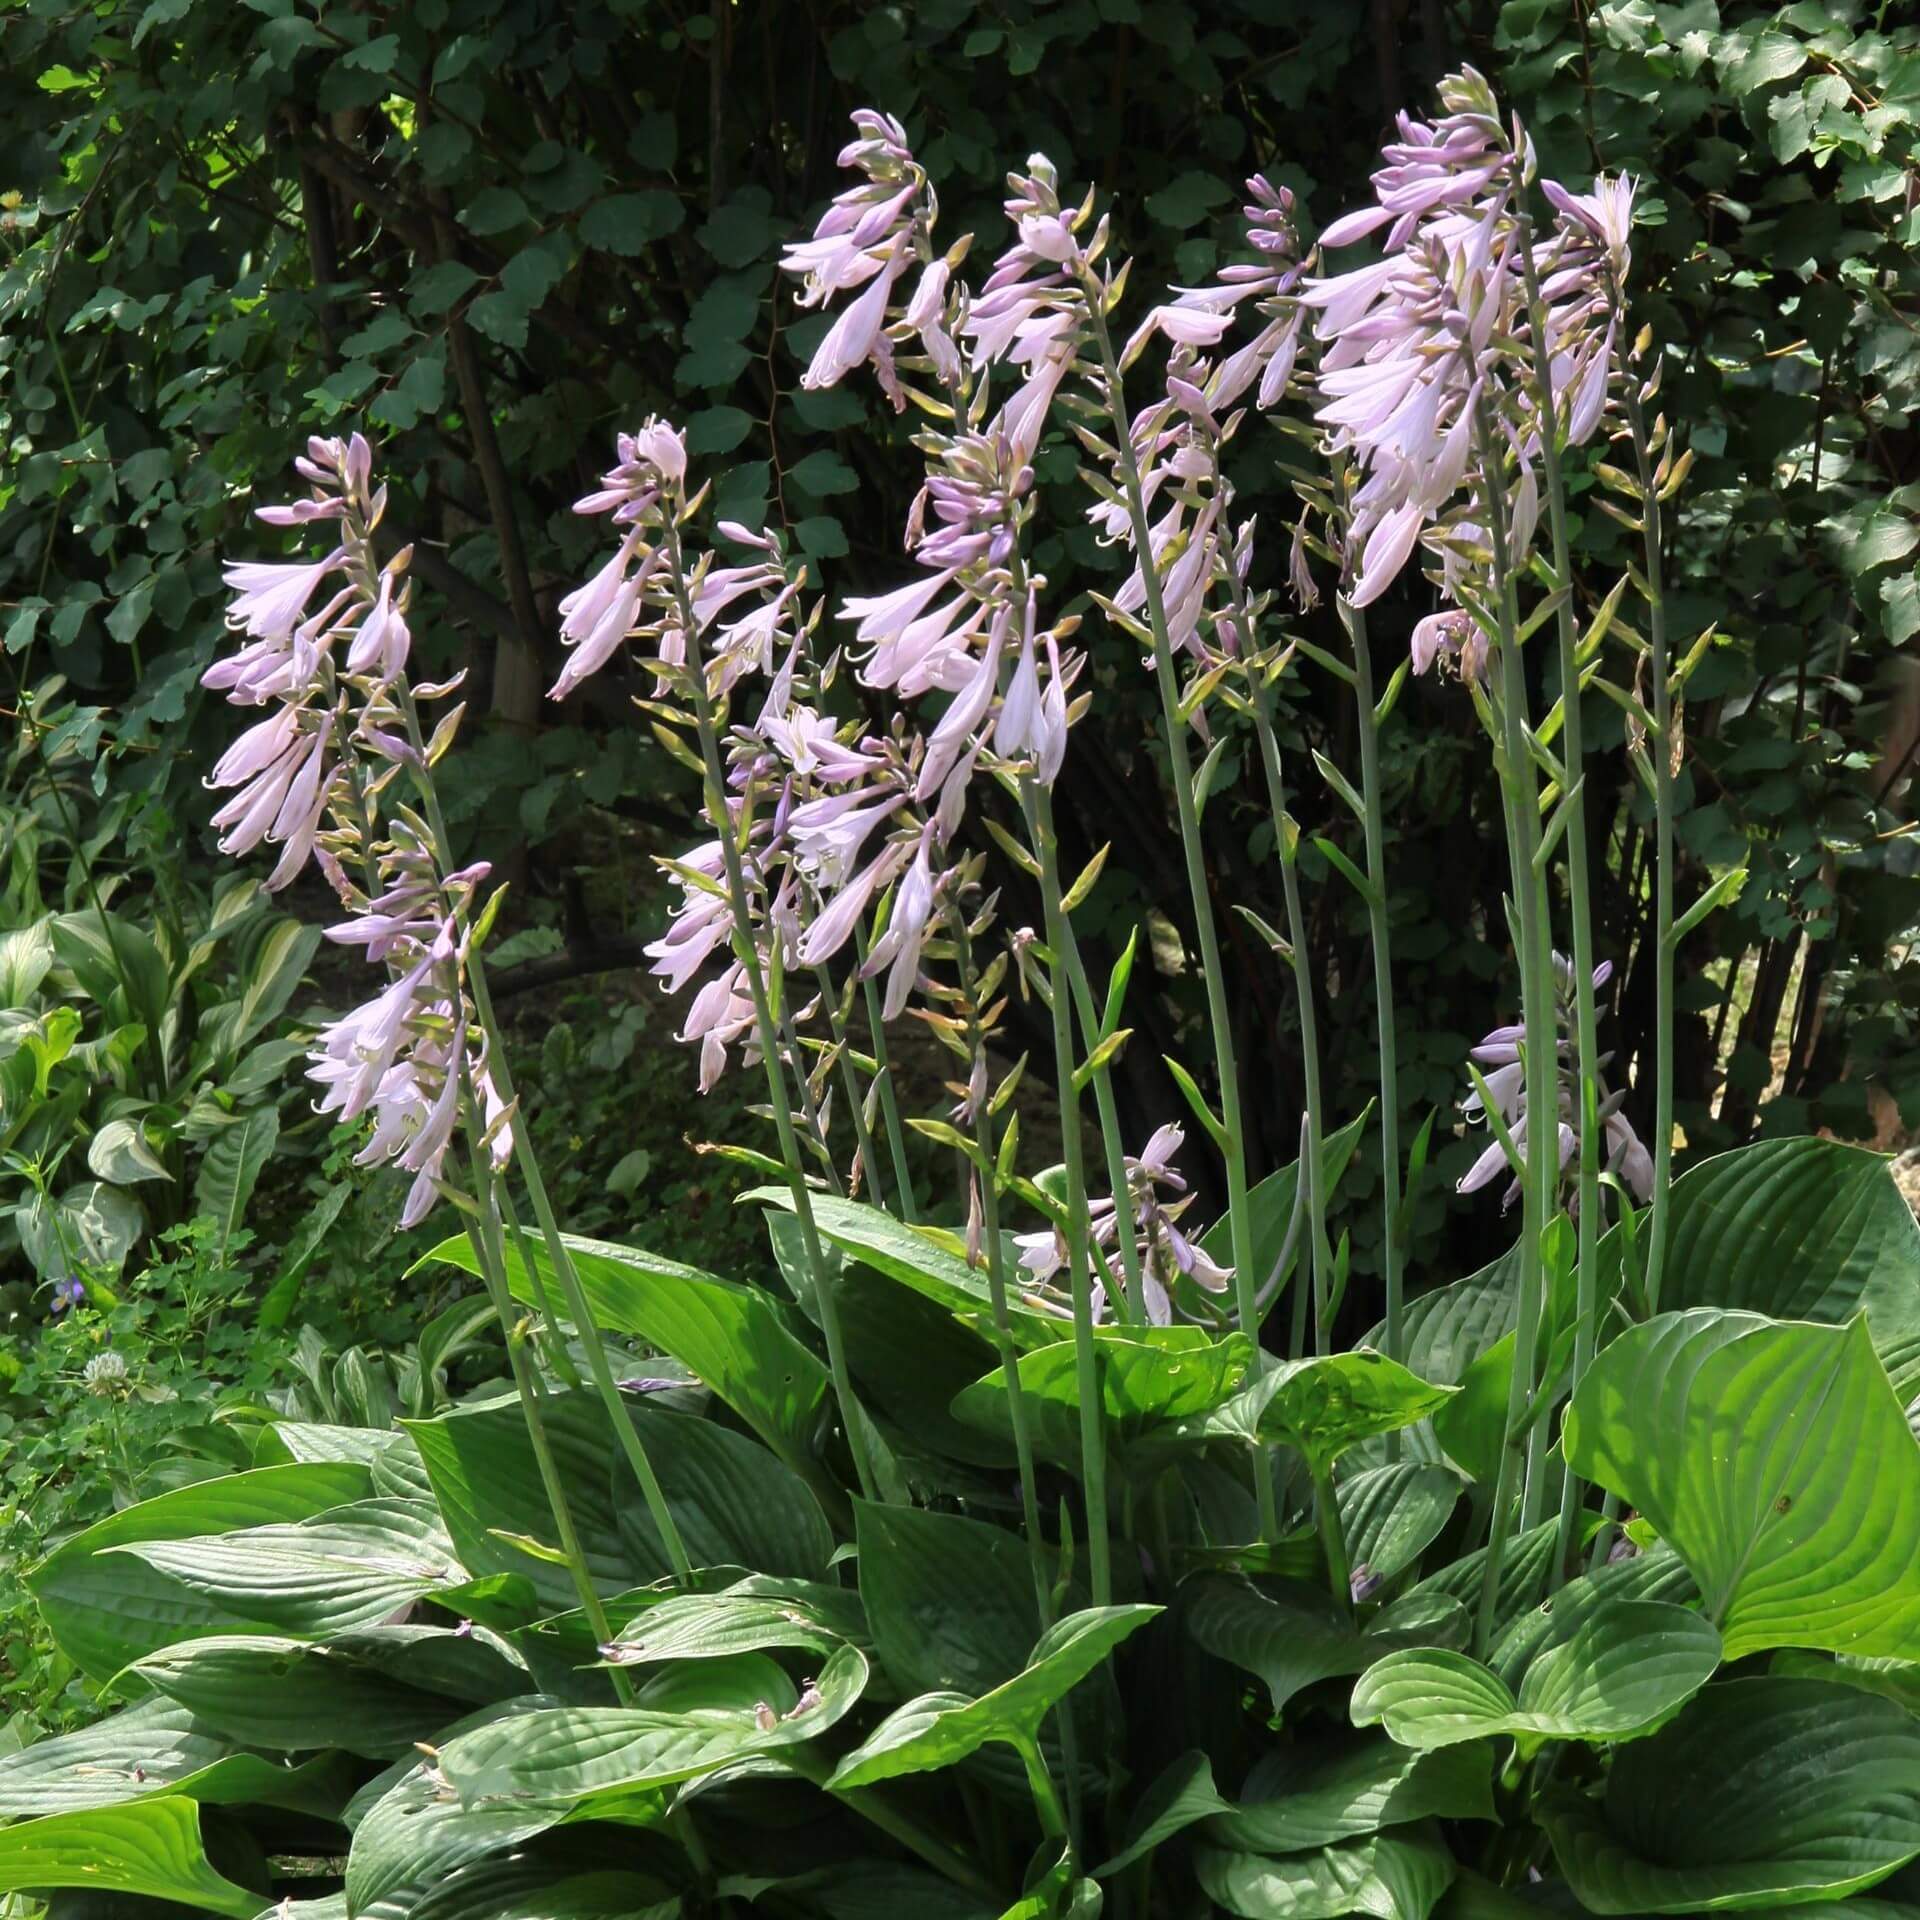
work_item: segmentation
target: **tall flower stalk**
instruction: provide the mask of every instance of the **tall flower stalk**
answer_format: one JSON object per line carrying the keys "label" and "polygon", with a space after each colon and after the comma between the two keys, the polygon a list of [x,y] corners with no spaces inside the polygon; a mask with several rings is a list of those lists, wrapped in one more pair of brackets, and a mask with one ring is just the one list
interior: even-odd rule
{"label": "tall flower stalk", "polygon": [[[374,484],[371,449],[358,434],[347,441],[314,439],[295,467],[313,489],[307,498],[258,510],[270,526],[334,526],[337,542],[319,562],[232,562],[230,621],[247,639],[204,676],[236,705],[268,710],[215,766],[210,784],[235,791],[216,816],[226,850],[241,854],[266,841],[283,849],[268,884],[284,887],[313,859],[351,913],[328,936],[383,965],[389,982],[380,995],[324,1029],[309,1059],[322,1110],[349,1122],[371,1111],[376,1121],[359,1163],[394,1162],[413,1175],[401,1222],[415,1225],[447,1193],[465,1208],[475,1263],[501,1323],[527,1428],[581,1610],[597,1634],[606,1627],[547,1436],[541,1384],[514,1316],[502,1230],[505,1168],[520,1163],[564,1283],[572,1277],[517,1106],[479,955],[496,896],[480,907],[487,865],[455,866],[432,772],[455,738],[463,709],[456,708],[425,736],[409,667],[407,553],[380,564],[373,545],[386,497]],[[683,1583],[693,1571],[676,1524],[615,1384],[575,1277],[568,1297],[609,1417],[630,1458],[670,1562]],[[463,1195],[446,1173],[449,1150],[464,1132],[475,1190]],[[443,697],[450,687],[417,689],[420,697]]]}

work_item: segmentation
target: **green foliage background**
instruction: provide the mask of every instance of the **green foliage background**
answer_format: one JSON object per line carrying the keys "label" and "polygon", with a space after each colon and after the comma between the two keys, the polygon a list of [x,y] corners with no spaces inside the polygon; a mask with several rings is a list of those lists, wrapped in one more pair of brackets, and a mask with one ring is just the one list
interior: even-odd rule
{"label": "green foliage background", "polygon": [[[897,578],[909,464],[881,458],[910,428],[859,385],[810,397],[796,383],[819,328],[775,281],[778,250],[832,192],[847,110],[870,101],[906,118],[954,225],[997,245],[999,175],[1036,147],[1109,194],[1139,291],[1208,274],[1232,245],[1242,175],[1263,167],[1299,192],[1309,232],[1353,201],[1389,116],[1461,59],[1487,69],[1562,178],[1626,168],[1647,181],[1635,295],[1667,348],[1664,401],[1697,455],[1676,542],[1677,630],[1718,629],[1690,691],[1681,840],[1701,879],[1750,854],[1755,879],[1684,957],[1679,1117],[1694,1148],[1822,1125],[1859,1138],[1920,1122],[1911,844],[1900,835],[1919,697],[1908,656],[1920,621],[1912,404],[1920,382],[1913,150],[1920,54],[1902,7],[1836,4],[1205,0],[644,5],[641,0],[140,0],[109,6],[28,0],[0,16],[0,428],[0,630],[13,708],[34,713],[10,771],[16,865],[77,836],[121,893],[205,900],[217,872],[198,775],[224,725],[195,684],[221,639],[219,557],[270,546],[244,519],[307,433],[363,425],[383,440],[392,529],[413,540],[433,664],[470,670],[482,710],[446,787],[462,834],[516,876],[520,1004],[546,1019],[561,981],[595,981],[579,1039],[546,1048],[547,1124],[575,1160],[576,1202],[622,1161],[628,1213],[693,1192],[696,1239],[724,1216],[661,1141],[638,1163],[629,1060],[599,1032],[661,910],[646,858],[688,839],[693,795],[607,673],[562,715],[547,708],[558,597],[585,569],[593,534],[567,514],[621,427],[656,409],[684,421],[729,516],[782,515],[837,594]],[[1466,1041],[1508,1012],[1495,795],[1467,713],[1447,687],[1415,685],[1387,737],[1407,1117],[1453,1101]],[[1160,820],[1147,678],[1094,619],[1096,701],[1060,793],[1070,860],[1115,843],[1082,935],[1091,948],[1164,911],[1121,1090],[1140,1133],[1176,1109],[1156,1063],[1201,1017]],[[1644,813],[1617,752],[1590,774],[1589,807],[1606,828],[1597,945],[1617,963],[1608,1036],[1624,1069],[1652,1026]],[[1363,914],[1317,853],[1307,854],[1315,965],[1328,990],[1334,1111],[1358,1112],[1374,1074]],[[1290,1159],[1298,1122],[1290,996],[1254,934],[1226,914],[1263,1159]],[[1274,878],[1256,770],[1230,750],[1206,822],[1221,900],[1263,905]],[[1085,527],[1071,442],[1042,450],[1044,568],[1064,601],[1114,570]],[[1296,769],[1313,746],[1347,762],[1346,701],[1308,675],[1292,684]],[[1490,1223],[1446,1216],[1445,1180],[1428,1183],[1419,1228],[1442,1273],[1462,1272]],[[1284,552],[1280,436],[1245,434],[1243,486],[1269,486],[1268,552]],[[1428,603],[1414,582],[1371,622],[1384,666]],[[1594,512],[1576,526],[1599,578],[1625,564],[1618,528]],[[1363,1158],[1346,1193],[1362,1271],[1376,1230]],[[1355,831],[1313,783],[1295,803],[1309,834]],[[1617,745],[1622,716],[1596,701],[1588,738]],[[612,1076],[575,1095],[591,1047]],[[84,904],[75,865],[49,904]]]}

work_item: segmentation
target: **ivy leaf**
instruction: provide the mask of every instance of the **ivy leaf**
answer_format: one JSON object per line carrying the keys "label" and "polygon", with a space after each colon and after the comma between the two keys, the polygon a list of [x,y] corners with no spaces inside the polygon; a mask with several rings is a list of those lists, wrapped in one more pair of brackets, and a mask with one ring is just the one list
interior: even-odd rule
{"label": "ivy leaf", "polygon": [[615,196],[596,202],[580,219],[578,231],[583,245],[629,257],[640,252],[653,241],[674,232],[684,223],[685,211],[679,197],[664,189],[650,189],[637,193]]}
{"label": "ivy leaf", "polygon": [[1145,198],[1145,210],[1160,225],[1182,230],[1196,226],[1215,209],[1231,201],[1235,197],[1227,182],[1218,176],[1196,170],[1189,170],[1180,174],[1165,186]]}

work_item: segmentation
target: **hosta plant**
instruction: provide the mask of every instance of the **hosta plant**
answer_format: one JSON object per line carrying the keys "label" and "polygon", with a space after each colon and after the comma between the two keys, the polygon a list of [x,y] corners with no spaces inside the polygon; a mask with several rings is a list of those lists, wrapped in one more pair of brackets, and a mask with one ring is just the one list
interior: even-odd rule
{"label": "hosta plant", "polygon": [[[1538,180],[1528,140],[1469,71],[1384,153],[1375,199],[1301,248],[1284,191],[1249,182],[1246,263],[1135,310],[1111,225],[1036,156],[1010,182],[1010,242],[975,278],[897,121],[858,115],[849,186],[789,259],[805,304],[830,310],[807,385],[871,374],[913,424],[927,475],[905,532],[914,569],[891,592],[823,601],[780,530],[713,521],[681,436],[640,422],[581,511],[608,522],[606,564],[563,603],[561,695],[626,658],[648,720],[701,781],[703,821],[655,959],[702,1076],[752,1074],[768,1133],[727,1149],[763,1174],[767,1273],[720,1277],[674,1259],[672,1218],[638,1218],[631,1245],[567,1236],[528,1148],[483,961],[501,894],[450,842],[434,785],[461,711],[409,678],[408,557],[383,545],[373,452],[358,437],[308,446],[305,497],[262,516],[311,533],[307,558],[232,567],[238,650],[211,675],[254,718],[214,771],[229,850],[276,847],[276,883],[318,863],[372,974],[365,1004],[324,1028],[309,1062],[319,1101],[407,1174],[407,1222],[447,1209],[434,1263],[473,1274],[504,1335],[511,1382],[385,1426],[261,1415],[248,1468],[119,1512],[53,1553],[32,1578],[60,1644],[121,1708],[98,1728],[0,1759],[0,1888],[145,1897],[230,1916],[895,1915],[1234,1915],[1281,1920],[1782,1908],[1870,1893],[1872,1920],[1902,1909],[1920,1836],[1920,1458],[1902,1406],[1920,1381],[1920,1237],[1877,1157],[1819,1139],[1773,1141],[1671,1174],[1672,952],[1741,878],[1675,899],[1672,807],[1688,676],[1712,639],[1668,629],[1660,518],[1688,465],[1628,301],[1634,184]],[[1518,1226],[1507,1254],[1466,1279],[1418,1270],[1403,1231],[1428,1144],[1396,1137],[1391,870],[1377,746],[1413,670],[1447,675],[1499,770],[1512,872],[1506,925],[1462,930],[1511,953],[1514,1017],[1462,1062],[1463,1117],[1488,1139],[1463,1188],[1504,1193]],[[1133,953],[1096,979],[1074,931],[1094,871],[1065,872],[1049,794],[1093,685],[1072,640],[1083,617],[1121,628],[1159,688],[1173,820],[1213,1013],[1210,1057],[1168,1064],[1190,1112],[1129,1140],[1114,1089]],[[1257,761],[1272,804],[1272,898],[1237,902],[1296,996],[1309,1074],[1299,1160],[1249,1164],[1212,888],[1197,829],[1224,754]],[[1612,705],[1652,809],[1661,1045],[1621,1070],[1599,1042],[1611,962],[1591,941],[1585,721]],[[1365,858],[1326,857],[1371,915],[1383,1119],[1324,1110],[1292,778],[1311,775],[1356,811]],[[1031,465],[1048,436],[1081,448],[1092,527],[1132,568],[1097,606],[1062,608],[1033,560]],[[1331,1220],[1356,1155],[1379,1155],[1389,1251],[1379,1300],[1357,1298]],[[1354,765],[1291,766],[1285,702],[1306,671],[1352,689]],[[1642,557],[1619,582],[1572,578],[1566,525],[1575,492],[1629,524]],[[1366,610],[1416,560],[1437,598],[1389,672]],[[907,1019],[951,1057],[951,1105],[920,1112],[891,1067]],[[1291,498],[1242,498],[1233,443],[1278,429],[1293,452]],[[1296,618],[1323,593],[1338,604],[1338,649]]]}

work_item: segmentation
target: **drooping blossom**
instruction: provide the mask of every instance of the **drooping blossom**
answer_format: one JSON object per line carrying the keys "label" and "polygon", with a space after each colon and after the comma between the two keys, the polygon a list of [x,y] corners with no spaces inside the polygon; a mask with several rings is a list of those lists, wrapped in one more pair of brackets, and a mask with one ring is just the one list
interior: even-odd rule
{"label": "drooping blossom", "polygon": [[[266,709],[221,756],[208,783],[233,793],[214,815],[225,850],[240,855],[266,842],[282,849],[267,885],[284,887],[313,859],[350,915],[326,931],[333,942],[360,948],[387,980],[367,1001],[322,1028],[308,1057],[318,1110],[348,1124],[373,1116],[358,1164],[395,1163],[414,1176],[402,1210],[401,1226],[418,1224],[442,1192],[444,1163],[469,1096],[477,1109],[482,1147],[499,1166],[511,1152],[510,1116],[487,1068],[487,1043],[465,989],[478,889],[489,873],[485,862],[446,872],[418,816],[387,798],[395,773],[427,774],[429,753],[411,735],[415,702],[450,693],[454,686],[409,688],[408,553],[380,562],[373,545],[387,497],[373,482],[371,447],[357,433],[346,440],[314,438],[295,466],[314,491],[309,499],[258,508],[257,518],[278,528],[333,523],[337,541],[319,561],[228,563],[229,625],[246,636],[240,649],[210,667],[203,679],[243,709]],[[432,747],[449,744],[461,711],[442,719]]]}
{"label": "drooping blossom", "polygon": [[[1523,131],[1504,128],[1488,83],[1469,68],[1441,83],[1444,116],[1430,126],[1404,115],[1373,179],[1374,203],[1331,223],[1320,244],[1335,251],[1378,234],[1384,258],[1310,283],[1301,294],[1321,343],[1318,414],[1334,452],[1352,458],[1359,475],[1348,528],[1349,596],[1356,608],[1372,603],[1394,583],[1423,540],[1434,548],[1451,601],[1491,564],[1494,514],[1500,515],[1510,571],[1524,566],[1537,519],[1542,434],[1576,445],[1591,437],[1604,411],[1616,340],[1604,286],[1608,273],[1624,271],[1632,185],[1602,180],[1586,197],[1543,183],[1558,220],[1544,232],[1527,207],[1535,161]],[[1555,421],[1542,420],[1539,397],[1543,369],[1555,395]],[[1538,285],[1545,326],[1537,328],[1529,281]]]}
{"label": "drooping blossom", "polygon": [[[1482,1070],[1482,1080],[1524,1164],[1529,1100],[1523,1026],[1505,1025],[1488,1032],[1470,1053]],[[1575,977],[1571,963],[1557,953],[1552,956],[1556,990],[1554,1000],[1556,1062],[1554,1070],[1558,1163],[1564,1171],[1578,1156],[1581,1101],[1574,1059]],[[1598,1113],[1604,1136],[1600,1164],[1618,1176],[1638,1200],[1645,1201],[1652,1191],[1652,1161],[1624,1112],[1625,1091],[1609,1093],[1602,1076],[1597,1087]],[[1512,1169],[1500,1140],[1493,1138],[1456,1186],[1461,1193],[1480,1191]],[[1470,1123],[1488,1118],[1477,1087],[1462,1103],[1462,1113]],[[1612,976],[1610,960],[1595,967],[1591,984],[1597,992]],[[1521,1184],[1516,1176],[1503,1194],[1503,1211],[1520,1198]]]}
{"label": "drooping blossom", "polygon": [[[1183,1276],[1211,1295],[1224,1295],[1232,1284],[1233,1270],[1213,1260],[1199,1240],[1179,1224],[1194,1198],[1172,1163],[1184,1144],[1184,1129],[1171,1123],[1156,1130],[1140,1153],[1123,1158],[1131,1227],[1142,1258],[1141,1280],[1148,1320],[1153,1325],[1171,1325],[1178,1311],[1174,1290]],[[1091,1201],[1088,1212],[1089,1239],[1095,1262],[1094,1319],[1100,1321],[1112,1318],[1112,1299],[1124,1286],[1116,1267],[1120,1209],[1113,1198]],[[1036,1286],[1048,1286],[1066,1265],[1068,1253],[1063,1234],[1053,1227],[1013,1237],[1021,1250],[1020,1263]]]}

